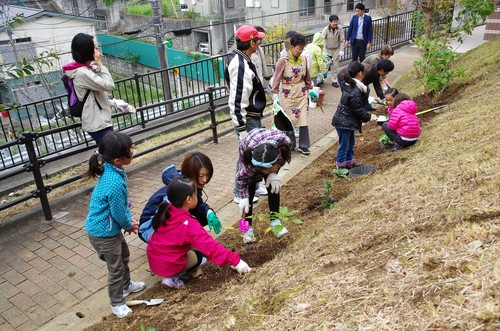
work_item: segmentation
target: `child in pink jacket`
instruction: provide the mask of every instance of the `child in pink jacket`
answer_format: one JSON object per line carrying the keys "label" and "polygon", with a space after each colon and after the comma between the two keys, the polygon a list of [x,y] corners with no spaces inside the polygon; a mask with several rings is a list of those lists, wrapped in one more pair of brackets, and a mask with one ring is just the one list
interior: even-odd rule
{"label": "child in pink jacket", "polygon": [[241,273],[250,272],[251,268],[241,259],[237,253],[228,250],[209,235],[195,218],[188,211],[196,207],[197,201],[197,191],[195,183],[186,177],[181,176],[173,179],[167,189],[168,200],[161,203],[152,221],[152,225],[155,231],[147,243],[147,254],[150,270],[155,274],[163,278],[162,283],[173,288],[179,288],[185,284],[178,278],[185,273],[192,271],[206,263],[207,259],[221,266],[229,265]]}
{"label": "child in pink jacket", "polygon": [[382,124],[383,131],[396,143],[392,151],[396,151],[402,148],[406,148],[414,144],[418,139],[421,133],[420,121],[416,115],[418,109],[417,105],[409,96],[404,93],[398,93],[394,99],[394,107],[389,121]]}

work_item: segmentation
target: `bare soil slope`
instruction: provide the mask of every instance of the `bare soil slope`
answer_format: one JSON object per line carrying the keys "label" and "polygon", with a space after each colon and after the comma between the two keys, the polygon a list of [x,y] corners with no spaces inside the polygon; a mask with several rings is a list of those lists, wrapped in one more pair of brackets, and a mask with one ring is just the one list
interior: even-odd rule
{"label": "bare soil slope", "polygon": [[[173,290],[157,284],[139,297],[146,298],[166,298],[165,302],[156,307],[136,307],[133,315],[122,320],[110,316],[87,330],[139,330],[141,325],[159,330],[212,329],[260,330],[264,329],[337,330],[369,329],[374,330],[494,330],[500,328],[500,310],[498,297],[500,282],[500,246],[498,240],[500,222],[499,191],[500,176],[499,127],[499,60],[500,42],[500,38],[460,57],[458,65],[468,71],[468,77],[457,80],[441,99],[432,103],[424,94],[415,77],[410,74],[400,81],[398,88],[414,96],[421,110],[440,104],[450,105],[437,113],[431,112],[422,117],[423,134],[417,146],[395,153],[379,148],[378,138],[383,131],[374,123],[366,124],[356,143],[355,159],[378,167],[373,173],[355,178],[336,178],[333,173],[337,144],[284,186],[281,205],[299,210],[298,216],[305,224],[287,224],[290,234],[279,240],[266,231],[266,221],[257,221],[257,244],[243,245],[238,231],[228,231],[218,239],[227,247],[234,248],[255,270],[251,274],[239,276],[231,269],[208,264],[200,277],[189,279],[181,290]],[[330,210],[323,209],[325,179],[333,184],[333,196],[340,201]],[[259,203],[259,212],[266,212],[265,204]]]}

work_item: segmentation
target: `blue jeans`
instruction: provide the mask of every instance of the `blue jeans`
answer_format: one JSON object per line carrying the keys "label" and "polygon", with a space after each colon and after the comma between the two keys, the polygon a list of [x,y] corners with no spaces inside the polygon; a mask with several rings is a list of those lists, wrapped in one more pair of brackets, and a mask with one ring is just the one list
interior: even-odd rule
{"label": "blue jeans", "polygon": [[[247,133],[254,129],[263,127],[262,126],[262,122],[260,117],[247,117],[246,120],[245,128]],[[239,192],[240,189],[237,181],[235,179],[235,183],[233,192],[235,197],[240,198],[241,198]],[[238,173],[239,169],[239,160],[237,160],[236,164],[236,168],[235,175]],[[239,141],[240,139],[239,131],[238,133],[235,127],[235,131],[238,138]],[[259,188],[258,182],[255,189]]]}
{"label": "blue jeans", "polygon": [[99,145],[99,144],[103,137],[108,134],[112,132],[113,132],[113,127],[107,127],[107,128],[94,132],[87,132],[94,140],[96,143],[98,147]]}
{"label": "blue jeans", "polygon": [[354,130],[336,128],[337,133],[339,138],[339,147],[337,155],[336,164],[337,167],[344,166],[348,166],[352,164],[354,160],[354,155],[355,137]]}

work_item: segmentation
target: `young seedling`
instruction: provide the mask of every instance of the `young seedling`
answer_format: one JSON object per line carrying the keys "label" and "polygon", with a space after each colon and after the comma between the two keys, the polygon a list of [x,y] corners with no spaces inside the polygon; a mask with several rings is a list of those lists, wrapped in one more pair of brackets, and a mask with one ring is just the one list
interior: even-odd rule
{"label": "young seedling", "polygon": [[337,202],[338,201],[334,199],[333,194],[333,187],[331,182],[324,178],[323,183],[324,189],[324,193],[327,199],[327,200],[322,202],[323,209],[326,210],[332,208]]}
{"label": "young seedling", "polygon": [[349,170],[347,169],[334,169],[333,174],[338,178],[347,178],[349,173]]}
{"label": "young seedling", "polygon": [[283,230],[284,226],[283,224],[289,222],[297,224],[302,224],[303,222],[299,219],[292,216],[299,212],[298,210],[289,210],[288,207],[280,207],[280,208],[279,212],[272,212],[270,216],[274,219],[278,219],[281,221],[282,225],[278,225],[273,227],[268,227],[265,232],[266,235],[269,231],[272,231],[276,235]]}

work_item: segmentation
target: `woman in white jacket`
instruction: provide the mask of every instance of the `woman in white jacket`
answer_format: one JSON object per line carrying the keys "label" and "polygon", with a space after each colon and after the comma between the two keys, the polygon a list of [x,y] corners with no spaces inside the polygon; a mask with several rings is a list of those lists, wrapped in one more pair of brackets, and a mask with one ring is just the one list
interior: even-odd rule
{"label": "woman in white jacket", "polygon": [[89,34],[79,33],[73,37],[71,46],[72,56],[75,61],[63,66],[62,70],[69,78],[73,79],[74,88],[79,100],[83,101],[85,95],[90,89],[90,92],[84,104],[81,121],[83,130],[89,134],[95,141],[97,145],[105,135],[113,131],[111,116],[111,102],[108,97],[108,93],[114,90],[114,82],[109,71],[103,64],[102,60],[103,56],[95,39]]}

